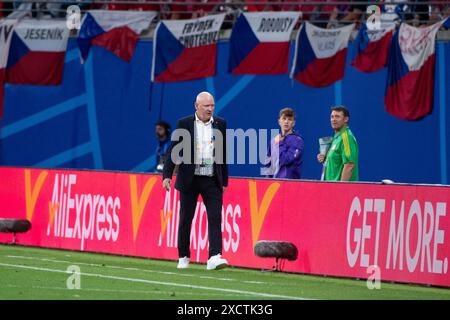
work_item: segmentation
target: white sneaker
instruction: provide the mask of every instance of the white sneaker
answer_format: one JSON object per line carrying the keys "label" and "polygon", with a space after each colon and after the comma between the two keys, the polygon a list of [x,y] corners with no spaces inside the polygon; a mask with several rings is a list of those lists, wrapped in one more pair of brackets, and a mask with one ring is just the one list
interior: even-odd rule
{"label": "white sneaker", "polygon": [[188,257],[182,257],[184,258],[179,258],[179,260],[177,268],[180,269],[187,269],[189,266],[189,261],[190,261]]}
{"label": "white sneaker", "polygon": [[222,254],[217,254],[217,255],[210,257],[207,262],[207,270],[216,270],[221,269],[227,267],[227,260],[222,258],[221,255]]}

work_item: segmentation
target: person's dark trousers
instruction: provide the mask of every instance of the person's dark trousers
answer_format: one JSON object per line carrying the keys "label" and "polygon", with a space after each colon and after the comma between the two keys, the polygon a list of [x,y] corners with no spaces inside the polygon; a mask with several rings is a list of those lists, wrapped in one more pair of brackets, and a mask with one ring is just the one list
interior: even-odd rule
{"label": "person's dark trousers", "polygon": [[180,217],[178,231],[178,249],[179,257],[190,257],[190,236],[191,226],[197,204],[198,196],[201,195],[206,208],[208,221],[209,255],[209,257],[222,253],[222,242],[221,219],[223,192],[217,184],[214,177],[198,176],[194,176],[192,187],[187,191],[180,191]]}

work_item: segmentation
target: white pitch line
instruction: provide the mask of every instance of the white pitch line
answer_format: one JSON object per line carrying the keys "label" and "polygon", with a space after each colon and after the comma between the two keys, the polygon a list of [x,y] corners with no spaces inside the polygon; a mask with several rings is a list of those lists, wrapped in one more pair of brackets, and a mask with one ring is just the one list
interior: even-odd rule
{"label": "white pitch line", "polygon": [[[152,291],[144,290],[130,290],[112,289],[90,288],[82,288],[78,289],[71,290],[75,293],[79,290],[80,291],[105,292],[118,293],[118,292],[123,293],[132,293],[153,294],[163,294],[168,295],[173,294],[173,291],[164,291],[156,290]],[[30,286],[32,287],[13,285],[8,284],[3,287],[14,288],[30,289],[28,288],[36,289],[41,289],[61,291],[67,291],[68,289],[64,287],[57,287],[35,286]],[[197,295],[206,296],[217,296],[221,297],[226,296],[233,296],[234,298],[235,294],[203,293],[199,293],[183,292],[182,295],[186,295],[199,296]]]}
{"label": "white pitch line", "polygon": [[[84,276],[101,278],[119,280],[133,282],[162,285],[167,286],[181,287],[193,289],[197,289],[233,293],[260,297],[273,298],[287,299],[296,300],[306,300],[306,298],[292,296],[272,294],[265,293],[223,288],[211,287],[194,285],[171,282],[167,282],[133,278],[120,277],[89,273],[80,272],[79,274]],[[31,266],[0,263],[0,266],[33,270],[40,271],[44,271],[56,273],[62,273],[67,274],[68,272],[64,270],[53,269],[36,267]]]}
{"label": "white pitch line", "polygon": [[130,268],[117,266],[107,265],[103,266],[100,264],[96,264],[80,262],[60,260],[49,258],[42,258],[21,256],[7,255],[6,258],[23,259],[29,260],[44,261],[58,263],[67,263],[79,265],[85,265],[89,266],[106,268],[127,270],[128,271],[140,271],[150,273],[154,273],[168,275],[173,275],[187,277],[192,277],[196,278],[217,280],[224,281],[234,281],[252,284],[271,284],[267,282],[256,281],[240,280],[229,278],[220,277],[204,276],[191,274],[171,272],[160,271],[143,269],[135,268]]}

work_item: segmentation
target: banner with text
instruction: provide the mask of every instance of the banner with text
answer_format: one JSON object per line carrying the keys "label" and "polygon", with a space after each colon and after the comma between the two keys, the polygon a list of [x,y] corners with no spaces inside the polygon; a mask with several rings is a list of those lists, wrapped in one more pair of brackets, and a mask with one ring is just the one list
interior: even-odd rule
{"label": "banner with text", "polygon": [[[371,277],[376,265],[382,280],[450,286],[448,267],[450,220],[447,207],[450,197],[450,186],[389,185],[354,183],[338,183],[232,178],[224,196],[222,216],[223,254],[232,266],[260,268],[272,268],[275,259],[256,257],[253,252],[254,244],[260,240],[287,241],[297,246],[299,253],[297,261],[286,261],[283,270],[293,272],[361,278]],[[17,235],[18,244],[99,252],[163,259],[177,259],[177,226],[179,219],[179,195],[177,191],[164,192],[159,175],[67,170],[10,168],[4,167],[0,169],[0,218],[20,218],[32,221],[32,229],[26,233]],[[204,204],[199,197],[191,234],[191,260],[206,263],[208,252],[207,215]],[[0,234],[0,243],[12,241],[12,234]]]}
{"label": "banner with text", "polygon": [[153,56],[151,78],[153,82],[171,82],[184,81],[203,78],[216,75],[217,45],[219,37],[219,32],[226,14],[218,14],[216,15],[210,15],[196,19],[180,20],[161,20],[155,28],[153,46]]}

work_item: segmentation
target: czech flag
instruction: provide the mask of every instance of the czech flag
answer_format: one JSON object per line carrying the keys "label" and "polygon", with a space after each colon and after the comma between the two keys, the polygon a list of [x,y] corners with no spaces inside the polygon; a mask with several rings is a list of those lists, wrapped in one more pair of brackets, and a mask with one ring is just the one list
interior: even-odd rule
{"label": "czech flag", "polygon": [[58,85],[62,83],[64,64],[64,59],[69,36],[69,30],[66,25],[65,21],[51,20],[23,19],[15,27],[11,40],[7,66],[7,82],[12,84],[35,85]]}
{"label": "czech flag", "polygon": [[6,69],[11,39],[13,34],[14,27],[18,20],[8,19],[0,19],[0,119],[3,114],[3,105],[4,85],[6,78]]}
{"label": "czech flag", "polygon": [[226,15],[224,14],[206,16],[198,19],[160,21],[156,27],[153,45],[153,58],[151,78],[153,82],[169,82],[184,81],[214,76],[216,72],[216,48],[221,26]]}
{"label": "czech flag", "polygon": [[94,45],[100,46],[111,52],[127,62],[131,60],[140,34],[143,30],[147,29],[157,13],[153,11],[119,11],[97,10],[90,10],[85,15],[81,23],[81,27],[77,41],[81,54],[82,61],[86,60],[91,46]]}
{"label": "czech flag", "polygon": [[296,40],[294,62],[291,71],[291,78],[295,79],[307,86],[316,87],[325,87],[343,78],[347,52],[347,48],[350,36],[355,24],[351,24],[347,26],[335,29],[325,29],[317,27],[306,21],[299,30]]}
{"label": "czech flag", "polygon": [[398,31],[394,34],[389,55],[388,66],[387,83],[384,102],[386,111],[391,114],[401,119],[408,120],[417,120],[431,113],[433,104],[435,57],[435,39],[437,32],[444,22],[442,21],[430,26],[418,28],[402,23]]}
{"label": "czech flag", "polygon": [[242,13],[237,20],[232,31],[230,39],[229,71],[233,74],[284,74],[288,72],[288,64],[291,34],[300,15],[300,12],[257,12],[255,13]]}
{"label": "czech flag", "polygon": [[374,72],[384,68],[387,64],[389,49],[395,27],[395,23],[383,24],[380,29],[373,30],[369,30],[366,24],[362,24],[354,43],[354,57],[351,63],[352,66],[363,72],[368,73]]}

